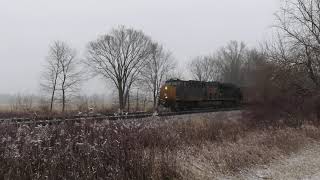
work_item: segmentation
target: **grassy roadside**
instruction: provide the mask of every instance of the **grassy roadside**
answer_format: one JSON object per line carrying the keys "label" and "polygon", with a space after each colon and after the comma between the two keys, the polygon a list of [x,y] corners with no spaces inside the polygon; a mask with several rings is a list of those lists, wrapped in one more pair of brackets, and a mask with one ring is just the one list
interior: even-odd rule
{"label": "grassy roadside", "polygon": [[145,179],[198,179],[212,178],[222,174],[231,174],[236,173],[242,169],[251,167],[257,164],[266,164],[279,157],[285,156],[302,148],[307,144],[320,139],[320,130],[312,125],[306,125],[300,128],[278,127],[261,128],[252,126],[251,120],[243,116],[241,112],[228,112],[186,116],[172,117],[167,119],[155,118],[112,122],[108,121],[101,123],[62,124],[53,126],[18,126],[0,124],[0,175],[6,179],[14,179],[23,177],[34,179],[42,179],[46,178],[53,179]]}
{"label": "grassy roadside", "polygon": [[211,142],[204,143],[200,146],[189,146],[182,151],[180,151],[178,163],[179,161],[180,173],[183,175],[184,179],[212,179],[218,176],[225,175],[233,176],[242,171],[258,165],[265,165],[275,160],[280,159],[298,151],[310,144],[320,140],[320,130],[312,126],[307,126],[300,129],[294,129],[290,128],[259,131],[248,132],[242,137],[235,141]]}

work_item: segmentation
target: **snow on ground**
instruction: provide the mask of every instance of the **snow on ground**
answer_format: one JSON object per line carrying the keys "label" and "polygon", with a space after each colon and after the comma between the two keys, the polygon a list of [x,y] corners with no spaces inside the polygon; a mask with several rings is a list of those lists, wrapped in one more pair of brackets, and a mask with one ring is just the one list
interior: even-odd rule
{"label": "snow on ground", "polygon": [[311,145],[296,153],[284,159],[275,161],[268,165],[264,166],[257,167],[247,170],[242,171],[239,175],[232,177],[220,177],[216,179],[226,179],[233,180],[244,179],[249,180],[270,179],[279,180],[277,179],[294,180],[298,179],[301,180],[320,180],[320,143],[316,143]]}

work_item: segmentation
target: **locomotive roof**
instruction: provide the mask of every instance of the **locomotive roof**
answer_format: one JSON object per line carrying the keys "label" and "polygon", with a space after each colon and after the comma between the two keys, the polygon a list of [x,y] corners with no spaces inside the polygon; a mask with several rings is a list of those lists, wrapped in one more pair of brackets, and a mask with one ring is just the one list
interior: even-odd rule
{"label": "locomotive roof", "polygon": [[218,81],[206,82],[204,81],[190,80],[187,81],[178,79],[170,79],[165,82],[187,82],[202,83],[220,83]]}
{"label": "locomotive roof", "polygon": [[212,81],[208,82],[204,81],[190,80],[186,81],[178,79],[169,79],[171,80],[167,80],[166,83],[175,82],[184,82],[196,84],[204,84],[202,83],[209,84],[213,84],[222,86],[227,87],[237,87],[237,86],[231,83],[224,83],[217,81]]}

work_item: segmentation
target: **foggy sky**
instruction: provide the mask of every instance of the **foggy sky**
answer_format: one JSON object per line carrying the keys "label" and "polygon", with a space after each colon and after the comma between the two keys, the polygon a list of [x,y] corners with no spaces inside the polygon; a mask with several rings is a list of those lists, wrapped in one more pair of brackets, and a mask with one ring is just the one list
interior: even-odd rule
{"label": "foggy sky", "polygon": [[[7,0],[0,0],[0,93],[39,93],[39,81],[45,58],[48,52],[48,45],[55,40],[63,40],[76,49],[81,58],[85,56],[85,47],[89,41],[94,40],[100,35],[108,32],[114,27],[122,25],[140,30],[162,44],[173,53],[174,57],[180,62],[181,66],[195,56],[208,54],[232,40],[244,41],[250,46],[256,46],[260,40],[264,40],[274,21],[274,14],[279,6],[279,0],[113,0]],[[105,82],[96,80],[84,84],[83,91],[90,93],[96,92],[100,93],[107,90]]]}

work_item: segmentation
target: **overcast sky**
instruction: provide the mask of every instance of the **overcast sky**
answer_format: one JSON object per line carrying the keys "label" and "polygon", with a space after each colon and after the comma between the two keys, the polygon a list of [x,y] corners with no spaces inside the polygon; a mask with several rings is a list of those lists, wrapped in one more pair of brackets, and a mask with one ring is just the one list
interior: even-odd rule
{"label": "overcast sky", "polygon": [[[123,25],[141,30],[154,39],[160,42],[168,49],[172,51],[175,57],[182,65],[195,56],[211,53],[231,40],[245,41],[249,46],[256,46],[260,40],[264,40],[274,21],[274,14],[279,7],[279,0],[113,0],[0,0],[0,93],[15,93],[19,92],[30,93],[39,93],[39,79],[48,49],[48,45],[55,40],[65,41],[78,50],[80,56],[84,56],[86,44],[100,35],[109,32],[114,26]],[[91,93],[96,92],[101,93],[107,89],[103,81],[96,80],[84,84],[84,91]]]}

